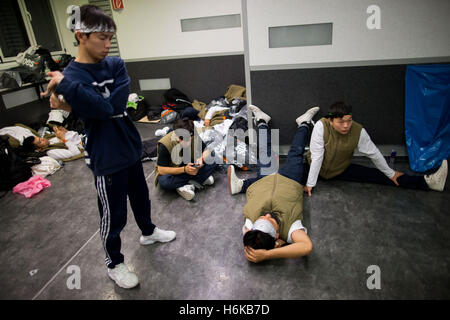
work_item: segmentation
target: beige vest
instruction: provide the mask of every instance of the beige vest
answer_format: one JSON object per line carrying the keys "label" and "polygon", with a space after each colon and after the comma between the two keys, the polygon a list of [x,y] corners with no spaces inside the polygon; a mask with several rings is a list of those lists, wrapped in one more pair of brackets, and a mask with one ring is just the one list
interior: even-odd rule
{"label": "beige vest", "polygon": [[224,96],[230,103],[234,98],[238,98],[246,100],[246,88],[242,86],[238,85],[232,84],[227,89],[224,95]]}
{"label": "beige vest", "polygon": [[[359,140],[361,131],[363,127],[358,122],[353,121],[350,131],[346,135],[341,134],[332,128],[328,119],[324,118],[320,119],[324,128],[324,145],[325,149],[324,156],[320,172],[320,176],[325,179],[330,179],[344,172],[350,164],[354,151],[357,147]],[[311,165],[311,154],[308,150],[307,157],[308,161]]]}
{"label": "beige vest", "polygon": [[247,190],[246,195],[247,201],[244,207],[243,212],[244,217],[249,219],[254,223],[262,214],[270,212],[275,212],[280,219],[279,234],[279,238],[287,241],[289,230],[292,224],[297,220],[302,220],[303,186],[297,182],[281,175],[277,173],[262,178],[252,184]]}

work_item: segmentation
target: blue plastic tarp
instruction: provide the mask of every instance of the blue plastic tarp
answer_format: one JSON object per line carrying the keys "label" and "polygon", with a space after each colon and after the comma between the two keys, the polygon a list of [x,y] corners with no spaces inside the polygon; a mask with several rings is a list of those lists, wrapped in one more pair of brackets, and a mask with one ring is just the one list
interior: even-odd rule
{"label": "blue plastic tarp", "polygon": [[408,66],[406,72],[405,121],[405,134],[411,170],[418,172],[424,172],[430,169],[440,166],[443,160],[448,158],[450,154],[450,64],[439,64],[437,65],[428,65]]}

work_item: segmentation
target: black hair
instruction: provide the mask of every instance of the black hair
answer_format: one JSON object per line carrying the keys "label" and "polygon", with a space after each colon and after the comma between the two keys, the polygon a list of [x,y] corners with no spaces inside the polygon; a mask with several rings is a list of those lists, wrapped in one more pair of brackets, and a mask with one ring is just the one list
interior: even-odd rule
{"label": "black hair", "polygon": [[[92,28],[98,25],[104,26],[108,29],[112,29],[117,30],[116,24],[115,24],[114,20],[101,9],[97,6],[93,5],[82,5],[80,8],[80,22],[84,24],[87,28]],[[80,43],[75,33],[75,38],[78,44]],[[89,37],[90,33],[86,33],[86,36]]]}
{"label": "black hair", "polygon": [[[182,129],[186,130],[190,133],[190,137],[194,135],[194,121],[186,117],[185,118],[177,120],[174,124],[173,126],[173,130]],[[179,136],[180,139],[182,139],[182,136]]]}
{"label": "black hair", "polygon": [[352,107],[351,105],[341,101],[332,104],[329,109],[327,115],[324,117],[331,119],[344,117],[346,115],[352,115]]}
{"label": "black hair", "polygon": [[22,145],[24,151],[26,152],[30,152],[35,151],[36,147],[34,144],[35,136],[30,136],[26,138],[25,138]]}
{"label": "black hair", "polygon": [[264,249],[269,250],[274,248],[275,246],[275,241],[276,241],[273,237],[266,233],[259,230],[250,230],[244,234],[243,241],[244,246],[249,246],[253,248],[254,249]]}

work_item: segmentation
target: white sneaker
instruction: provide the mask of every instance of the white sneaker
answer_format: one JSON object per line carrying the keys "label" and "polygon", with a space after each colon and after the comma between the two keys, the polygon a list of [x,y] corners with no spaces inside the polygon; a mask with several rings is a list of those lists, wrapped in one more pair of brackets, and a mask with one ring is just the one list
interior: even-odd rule
{"label": "white sneaker", "polygon": [[127,266],[123,263],[119,263],[121,264],[116,265],[114,269],[108,268],[108,276],[113,280],[114,280],[117,285],[122,288],[129,289],[134,287],[138,285],[139,281],[137,275],[129,270]]}
{"label": "white sneaker", "polygon": [[248,105],[250,106],[248,107],[253,113],[255,117],[255,122],[258,122],[259,120],[263,120],[268,124],[271,119],[271,117],[265,113],[261,111],[261,109],[256,106],[252,105]]}
{"label": "white sneaker", "polygon": [[443,160],[443,161],[439,169],[434,173],[430,175],[425,175],[424,178],[429,188],[436,191],[443,191],[445,185],[448,172],[448,167],[447,160]]}
{"label": "white sneaker", "polygon": [[161,129],[156,130],[155,132],[155,136],[165,136],[168,132],[170,129],[171,128],[167,126]]}
{"label": "white sneaker", "polygon": [[227,170],[227,174],[229,189],[231,195],[236,194],[240,192],[242,190],[244,179],[239,179],[235,173],[234,165],[230,165]]}
{"label": "white sneaker", "polygon": [[156,242],[167,242],[171,241],[176,238],[176,233],[173,231],[169,231],[160,229],[157,227],[155,227],[153,234],[148,236],[143,236],[143,234],[140,238],[140,244],[145,245],[152,244]]}
{"label": "white sneaker", "polygon": [[314,116],[320,109],[319,107],[315,107],[308,109],[303,115],[299,116],[296,120],[296,122],[298,125],[299,126],[304,122],[308,123],[311,122],[311,121]]}
{"label": "white sneaker", "polygon": [[194,193],[195,188],[194,185],[190,184],[188,184],[178,188],[176,190],[184,199],[188,200],[188,201],[193,199],[195,195],[195,191]]}
{"label": "white sneaker", "polygon": [[214,183],[214,179],[212,175],[208,177],[203,183],[203,185],[213,185]]}

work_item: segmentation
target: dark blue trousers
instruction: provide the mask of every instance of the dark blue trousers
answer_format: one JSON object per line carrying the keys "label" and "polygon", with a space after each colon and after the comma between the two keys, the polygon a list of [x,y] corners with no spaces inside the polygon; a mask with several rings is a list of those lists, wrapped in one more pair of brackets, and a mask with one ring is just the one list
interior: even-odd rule
{"label": "dark blue trousers", "polygon": [[188,184],[189,180],[193,180],[200,184],[202,184],[214,171],[217,165],[215,164],[206,164],[201,168],[200,168],[198,172],[195,176],[185,173],[178,175],[158,175],[158,182],[161,188],[170,190],[178,188]]}
{"label": "dark blue trousers", "polygon": [[121,253],[121,244],[120,233],[126,225],[127,219],[127,197],[129,198],[130,204],[137,224],[144,236],[152,235],[155,227],[151,220],[151,204],[149,196],[149,191],[143,170],[141,161],[140,160],[132,166],[110,175],[104,176],[95,176],[95,181],[98,197],[98,205],[100,216],[100,235],[104,249],[106,253],[105,263],[109,268],[113,268],[118,264],[124,262],[124,257]]}
{"label": "dark blue trousers", "polygon": [[200,118],[198,116],[199,111],[192,107],[188,107],[184,109],[181,114],[181,119],[186,118],[190,119],[191,120],[200,120]]}
{"label": "dark blue trousers", "polygon": [[[278,173],[286,177],[296,181],[302,184],[302,180],[304,176],[303,154],[305,146],[309,136],[309,129],[307,125],[301,125],[298,129],[292,143],[285,163],[282,169],[278,170]],[[258,126],[258,136],[260,136],[260,130],[266,130],[267,134],[267,140],[262,139],[258,140],[260,153],[267,149],[267,157],[271,157],[271,137],[268,126],[265,123]],[[258,170],[257,177],[244,180],[243,186],[240,192],[245,193],[248,187],[254,182],[267,175],[267,174],[262,175],[262,168],[266,168],[270,167],[270,164],[263,164],[259,162],[260,157],[258,157]]]}

